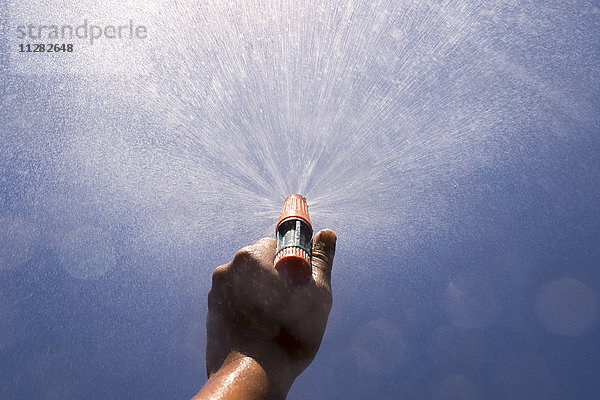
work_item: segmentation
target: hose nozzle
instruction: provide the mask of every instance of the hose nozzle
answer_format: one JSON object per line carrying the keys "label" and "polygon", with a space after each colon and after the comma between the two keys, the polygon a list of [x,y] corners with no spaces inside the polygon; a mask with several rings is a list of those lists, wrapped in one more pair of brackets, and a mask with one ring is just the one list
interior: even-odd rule
{"label": "hose nozzle", "polygon": [[286,198],[281,214],[277,223],[276,231],[277,245],[274,267],[279,271],[284,271],[298,281],[305,281],[309,280],[312,274],[311,259],[311,244],[313,231],[309,216],[308,206],[305,198],[298,194],[292,194]]}

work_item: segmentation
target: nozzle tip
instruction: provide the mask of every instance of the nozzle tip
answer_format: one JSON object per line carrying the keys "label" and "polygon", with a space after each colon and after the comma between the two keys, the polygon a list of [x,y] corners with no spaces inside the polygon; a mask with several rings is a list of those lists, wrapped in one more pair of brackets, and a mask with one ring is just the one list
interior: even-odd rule
{"label": "nozzle tip", "polygon": [[312,231],[312,225],[310,220],[306,198],[298,194],[293,194],[288,196],[285,200],[281,213],[280,217],[277,223],[278,226],[283,220],[291,217],[295,217],[300,218],[306,221],[309,225]]}

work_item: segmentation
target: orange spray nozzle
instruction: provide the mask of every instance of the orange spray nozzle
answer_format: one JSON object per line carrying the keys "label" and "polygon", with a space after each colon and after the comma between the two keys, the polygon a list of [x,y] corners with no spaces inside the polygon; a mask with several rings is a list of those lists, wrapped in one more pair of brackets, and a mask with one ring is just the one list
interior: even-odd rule
{"label": "orange spray nozzle", "polygon": [[284,271],[298,281],[305,281],[310,279],[312,272],[311,261],[312,229],[306,199],[302,196],[298,194],[292,194],[286,198],[276,229],[277,247],[274,266],[279,272]]}

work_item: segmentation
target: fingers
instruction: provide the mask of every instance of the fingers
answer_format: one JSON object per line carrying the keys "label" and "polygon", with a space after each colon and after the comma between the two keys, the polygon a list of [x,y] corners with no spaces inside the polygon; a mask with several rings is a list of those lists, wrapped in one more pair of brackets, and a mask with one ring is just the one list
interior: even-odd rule
{"label": "fingers", "polygon": [[259,240],[253,245],[257,250],[259,252],[266,258],[273,262],[276,250],[277,243],[275,238],[270,237],[266,237]]}
{"label": "fingers", "polygon": [[324,284],[326,287],[331,288],[331,271],[335,252],[337,236],[333,230],[327,229],[317,233],[313,240],[312,251],[312,271],[315,282]]}
{"label": "fingers", "polygon": [[[232,262],[219,266],[213,271],[212,278],[212,288],[220,293],[224,290],[231,289],[237,280],[241,279],[246,282],[249,276],[257,275],[260,270],[270,270],[272,266],[275,254],[276,242],[274,238],[263,238],[252,245],[244,247],[237,252]],[[244,284],[248,285],[248,281]]]}
{"label": "fingers", "polygon": [[262,238],[255,243],[249,246],[244,247],[237,252],[235,256],[233,261],[234,263],[238,262],[247,261],[251,259],[260,260],[273,261],[275,256],[276,244],[276,240],[273,238]]}
{"label": "fingers", "polygon": [[[257,306],[266,301],[266,299],[271,293],[277,279],[277,276],[273,266],[276,248],[276,240],[272,238],[262,238],[252,245],[244,247],[237,252],[232,262],[226,265],[225,268],[223,281],[233,303],[239,302],[243,302],[245,307],[250,307]],[[215,276],[219,279],[221,272],[219,266],[213,275],[213,285],[215,282]]]}

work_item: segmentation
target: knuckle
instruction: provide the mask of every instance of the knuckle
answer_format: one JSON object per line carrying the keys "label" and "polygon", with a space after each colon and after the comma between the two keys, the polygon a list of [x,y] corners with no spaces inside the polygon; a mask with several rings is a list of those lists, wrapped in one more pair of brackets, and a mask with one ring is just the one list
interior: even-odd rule
{"label": "knuckle", "polygon": [[265,246],[269,247],[270,246],[275,246],[276,244],[276,240],[273,238],[269,237],[265,237],[260,239],[256,242],[256,245]]}
{"label": "knuckle", "polygon": [[237,251],[234,257],[233,262],[236,263],[247,261],[249,261],[253,256],[254,250],[252,246],[247,246]]}
{"label": "knuckle", "polygon": [[317,272],[319,277],[324,277],[328,279],[331,277],[331,269],[327,259],[321,258],[317,256],[316,258],[314,253],[313,252],[312,268]]}
{"label": "knuckle", "polygon": [[214,270],[212,276],[212,281],[213,287],[215,284],[219,284],[226,280],[228,273],[229,270],[228,265],[221,265]]}
{"label": "knuckle", "polygon": [[329,264],[329,259],[328,255],[323,249],[319,248],[315,248],[312,252],[312,257],[324,264],[327,265]]}

